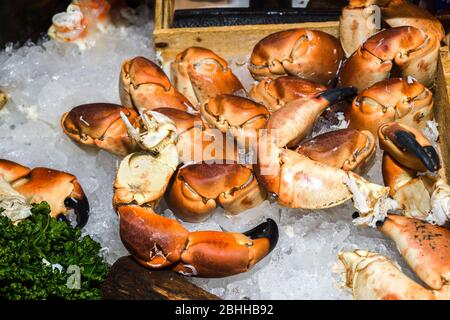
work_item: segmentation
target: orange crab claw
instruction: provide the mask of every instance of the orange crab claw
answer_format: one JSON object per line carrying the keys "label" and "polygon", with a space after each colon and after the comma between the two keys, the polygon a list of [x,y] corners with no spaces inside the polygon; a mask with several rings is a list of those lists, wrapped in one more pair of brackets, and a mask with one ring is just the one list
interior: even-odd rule
{"label": "orange crab claw", "polygon": [[122,242],[135,259],[145,266],[153,268],[161,268],[167,266],[180,260],[182,251],[188,238],[189,232],[180,224],[175,220],[163,217],[154,213],[153,209],[149,208],[131,205],[127,205],[118,207],[118,212],[120,220],[120,234]]}
{"label": "orange crab claw", "polygon": [[413,128],[397,122],[391,122],[380,127],[378,132],[380,144],[380,147],[388,152],[394,158],[404,166],[416,170],[423,172],[427,170],[434,172],[440,168],[440,163],[439,156],[437,152],[426,137],[420,132]]}
{"label": "orange crab claw", "polygon": [[388,29],[380,32],[372,36],[353,53],[346,61],[343,65],[339,73],[339,81],[342,86],[353,86],[357,87],[359,91],[363,90],[380,81],[388,78],[393,68],[394,64],[399,68],[403,77],[411,76],[424,85],[429,86],[433,83],[437,67],[437,59],[439,48],[439,42],[431,40],[424,31],[410,26],[406,26]]}
{"label": "orange crab claw", "polygon": [[15,190],[23,195],[28,199],[29,203],[37,203],[44,201],[49,203],[51,210],[50,215],[55,218],[61,215],[66,215],[69,209],[73,209],[77,218],[77,226],[81,228],[88,222],[89,204],[82,188],[75,176],[68,173],[46,168],[38,168],[30,169],[14,162],[0,158],[0,176],[9,183]]}
{"label": "orange crab claw", "polygon": [[61,119],[61,125],[65,134],[78,143],[99,148],[115,154],[124,156],[135,150],[136,145],[132,139],[128,136],[127,129],[119,114],[123,112],[132,124],[138,125],[137,119],[138,115],[133,109],[125,108],[119,105],[104,103],[94,103],[90,104],[81,105],[64,114]]}
{"label": "orange crab claw", "polygon": [[365,130],[361,131],[350,129],[343,129],[319,135],[309,140],[302,142],[296,150],[297,152],[306,156],[313,160],[336,168],[340,168],[346,171],[352,171],[360,173],[365,171],[370,165],[374,159],[376,148],[376,142],[375,138],[370,132]]}
{"label": "orange crab claw", "polygon": [[237,139],[243,138],[247,136],[256,138],[256,134],[259,129],[264,128],[267,120],[270,114],[266,107],[249,99],[237,96],[226,94],[228,95],[219,95],[206,101],[201,107],[200,111],[202,115],[210,125],[218,129],[224,133],[230,132]]}
{"label": "orange crab claw", "polygon": [[175,60],[172,64],[171,71],[175,87],[184,95],[185,95],[196,108],[207,99],[212,98],[219,94],[232,94],[244,89],[240,81],[233,73],[227,62],[212,51],[201,47],[190,47],[177,55]]}
{"label": "orange crab claw", "polygon": [[[343,52],[339,42],[336,38],[322,31],[303,29],[292,29],[271,34],[260,41],[254,47],[250,58],[249,71],[255,79],[260,80],[265,77],[275,78],[280,76],[289,75],[293,75],[298,76],[304,79],[326,85],[331,85],[335,79],[343,56]],[[314,63],[314,61],[320,61],[320,64]]]}
{"label": "orange crab claw", "polygon": [[191,233],[184,251],[181,256],[181,260],[179,264],[174,267],[174,270],[185,275],[193,275],[210,278],[217,278],[224,277],[248,271],[258,262],[272,251],[278,240],[278,228],[275,222],[271,219],[267,219],[267,221],[252,229],[242,234],[229,232],[206,231],[194,232]]}
{"label": "orange crab claw", "polygon": [[349,123],[349,128],[361,130],[370,130],[376,137],[378,132],[379,127],[385,123],[395,121],[404,123],[415,128],[423,128],[428,120],[433,119],[433,97],[432,92],[420,83],[412,79],[390,78],[379,82],[364,90],[353,100],[352,106],[345,111],[345,116]]}
{"label": "orange crab claw", "polygon": [[426,289],[407,276],[391,261],[386,257],[377,253],[361,250],[356,250],[352,252],[339,252],[339,260],[344,271],[345,277],[345,284],[352,290],[353,296],[356,300],[434,300],[436,297],[431,290]]}
{"label": "orange crab claw", "polygon": [[123,63],[120,77],[119,86],[121,102],[125,107],[136,108],[140,113],[158,108],[172,108],[186,111],[192,109],[191,103],[171,85],[170,81],[161,68],[151,61],[143,57],[136,57]]}
{"label": "orange crab claw", "polygon": [[408,264],[421,280],[434,290],[443,290],[445,293],[445,287],[448,287],[450,280],[450,231],[445,228],[437,226],[421,221],[417,219],[394,215],[389,215],[384,222],[379,228],[381,232],[394,241],[398,249]]}
{"label": "orange crab claw", "polygon": [[175,220],[156,215],[151,208],[127,205],[119,208],[121,239],[126,247],[137,261],[146,267],[155,268],[172,267],[175,271],[185,275],[190,275],[202,277],[224,277],[248,271],[255,264],[268,254],[275,246],[278,240],[278,228],[274,221],[270,220],[243,234],[227,232],[209,231],[189,232]]}
{"label": "orange crab claw", "polygon": [[295,76],[284,76],[274,79],[264,78],[257,84],[253,86],[249,92],[249,95],[253,100],[266,106],[271,113],[279,109],[288,103],[294,100],[305,97],[312,97],[328,89],[324,86]]}
{"label": "orange crab claw", "polygon": [[380,23],[382,19],[389,27],[412,26],[422,30],[429,36],[438,42],[442,40],[445,34],[443,26],[439,20],[426,10],[416,5],[409,3],[405,0],[358,0],[354,1],[349,1],[349,5],[342,10],[342,15],[340,19],[340,38],[342,45],[347,57],[351,54],[371,36],[377,32],[380,27]]}
{"label": "orange crab claw", "polygon": [[226,211],[236,214],[258,205],[266,199],[266,193],[258,184],[251,169],[245,166],[235,163],[225,164],[209,163],[201,163],[185,166],[179,169],[166,195],[166,201],[169,207],[177,216],[186,221],[197,222],[207,219],[219,203]]}

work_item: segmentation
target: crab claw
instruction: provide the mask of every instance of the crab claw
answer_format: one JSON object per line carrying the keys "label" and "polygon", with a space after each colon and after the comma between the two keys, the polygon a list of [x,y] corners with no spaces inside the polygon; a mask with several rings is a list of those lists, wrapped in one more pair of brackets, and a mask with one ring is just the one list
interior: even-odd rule
{"label": "crab claw", "polygon": [[50,215],[55,218],[62,214],[67,214],[69,209],[73,209],[77,217],[77,226],[81,228],[85,225],[88,219],[89,207],[88,201],[81,186],[78,182],[75,176],[68,173],[46,168],[35,168],[31,170],[14,162],[2,159],[0,162],[0,177],[3,177],[13,188],[27,199],[29,203],[37,203],[44,201],[49,203],[51,210]]}
{"label": "crab claw", "polygon": [[55,14],[52,19],[52,25],[48,31],[48,35],[53,39],[63,42],[74,42],[82,49],[86,48],[85,39],[88,33],[86,20],[79,5],[70,4],[67,8],[67,11]]}
{"label": "crab claw", "polygon": [[186,165],[179,169],[166,195],[166,201],[170,209],[180,218],[186,221],[193,222],[198,222],[207,219],[215,208],[220,205],[229,213],[236,214],[250,208],[255,207],[265,200],[266,196],[266,192],[260,187],[251,169],[243,165],[236,163],[225,163],[221,164],[204,162]]}
{"label": "crab claw", "polygon": [[352,252],[342,252],[338,253],[340,265],[345,276],[345,282],[346,286],[352,289],[353,297],[358,300],[431,300],[436,299],[432,291],[426,289],[408,277],[391,261],[386,257],[377,253],[361,250],[356,250]]}
{"label": "crab claw", "polygon": [[[254,47],[251,54],[248,68],[253,77],[257,80],[261,80],[264,77],[276,78],[280,76],[289,75],[293,75],[298,76],[304,79],[326,85],[331,85],[334,81],[343,57],[343,52],[339,42],[336,38],[322,31],[298,28],[272,33],[258,42]],[[320,63],[313,63],[316,61],[320,61]]]}
{"label": "crab claw", "polygon": [[186,111],[192,109],[190,102],[171,85],[170,81],[161,68],[151,61],[143,57],[136,57],[123,63],[120,78],[119,87],[121,102],[125,107],[131,108],[135,108],[140,112],[144,112],[158,108],[171,108]]}
{"label": "crab claw", "polygon": [[279,235],[277,226],[274,220],[268,218],[267,221],[257,226],[250,230],[242,233],[247,236],[252,240],[261,239],[268,239],[269,243],[269,252],[271,252],[275,247],[278,241]]}
{"label": "crab claw", "polygon": [[161,113],[153,111],[148,111],[142,114],[138,120],[138,126],[135,128],[122,111],[120,114],[130,136],[142,149],[154,154],[157,154],[161,152],[170,145],[175,145],[175,141],[177,140],[177,129],[175,123],[167,116]]}
{"label": "crab claw", "polygon": [[365,172],[372,162],[375,157],[376,145],[375,137],[368,131],[364,130],[360,131],[351,129],[344,129],[321,134],[309,140],[302,142],[296,150],[297,152],[306,156],[313,160],[336,168],[340,168],[346,171]]}
{"label": "crab claw", "polygon": [[114,154],[125,156],[131,152],[136,148],[136,144],[128,135],[126,126],[121,118],[121,114],[127,118],[127,122],[137,126],[137,112],[132,109],[126,108],[118,105],[106,103],[94,103],[77,106],[63,115],[61,119],[61,126],[65,134],[78,143],[103,149]]}
{"label": "crab claw", "polygon": [[175,60],[172,64],[171,69],[174,85],[194,106],[197,109],[199,105],[208,99],[214,97],[219,94],[232,94],[244,89],[240,81],[233,73],[226,60],[225,60],[209,49],[198,47],[190,47],[177,55]]}
{"label": "crab claw", "polygon": [[434,172],[440,168],[440,164],[439,155],[425,136],[417,130],[404,124],[393,122],[380,126],[378,133],[380,140],[380,145],[382,149],[387,151],[390,155],[403,165],[409,168],[423,172],[427,170]]}
{"label": "crab claw", "polygon": [[421,280],[425,282],[431,289],[440,290],[450,283],[450,231],[445,228],[433,225],[420,220],[403,216],[393,215],[389,215],[379,229],[381,232],[394,241],[398,249],[408,264]]}
{"label": "crab claw", "polygon": [[89,213],[90,209],[89,204],[87,197],[83,194],[80,200],[73,197],[69,197],[65,199],[64,203],[67,208],[72,209],[73,209],[76,216],[77,226],[77,227],[81,228],[85,226],[87,222],[89,217]]}
{"label": "crab claw", "polygon": [[274,221],[270,219],[266,222],[244,234],[231,232],[205,231],[190,232],[175,220],[157,215],[152,209],[128,205],[119,208],[121,238],[126,247],[137,261],[146,267],[155,268],[171,267],[175,271],[185,275],[204,277],[224,277],[247,271],[268,254],[276,245],[278,238],[278,229]]}
{"label": "crab claw", "polygon": [[195,275],[210,278],[215,278],[224,277],[248,271],[257,263],[271,252],[278,240],[278,228],[276,224],[273,220],[269,219],[267,221],[249,231],[245,232],[244,234],[231,232],[204,231],[192,232],[189,236],[187,244],[182,254],[180,263],[174,267],[174,270],[185,275]]}
{"label": "crab claw", "polygon": [[249,95],[253,100],[266,106],[271,113],[279,109],[288,103],[299,98],[316,96],[318,93],[326,90],[325,86],[300,78],[296,76],[284,76],[274,79],[264,78],[258,83],[253,86],[249,92]]}
{"label": "crab claw", "polygon": [[318,94],[318,97],[320,97],[326,100],[327,100],[330,105],[345,99],[350,98],[356,95],[357,93],[357,89],[353,87],[344,87],[340,88],[336,88],[327,90],[322,92]]}

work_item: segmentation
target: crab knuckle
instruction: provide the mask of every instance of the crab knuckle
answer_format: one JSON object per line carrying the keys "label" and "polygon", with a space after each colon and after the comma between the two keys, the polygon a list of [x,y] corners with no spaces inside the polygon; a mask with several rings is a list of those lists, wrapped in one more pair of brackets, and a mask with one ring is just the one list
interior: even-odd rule
{"label": "crab knuckle", "polygon": [[[257,43],[253,49],[250,59],[249,70],[255,79],[260,80],[264,77],[269,77],[274,78],[285,75],[293,75],[329,86],[336,76],[339,66],[343,57],[343,52],[338,40],[332,36],[321,31],[304,29],[291,29],[293,30],[282,31],[271,34]],[[320,66],[310,63],[319,57],[322,62]]]}
{"label": "crab knuckle", "polygon": [[232,72],[227,62],[212,51],[208,49],[199,47],[190,47],[177,55],[171,69],[174,81],[174,86],[197,108],[208,99],[220,94],[231,94],[243,90],[243,86],[239,80]]}

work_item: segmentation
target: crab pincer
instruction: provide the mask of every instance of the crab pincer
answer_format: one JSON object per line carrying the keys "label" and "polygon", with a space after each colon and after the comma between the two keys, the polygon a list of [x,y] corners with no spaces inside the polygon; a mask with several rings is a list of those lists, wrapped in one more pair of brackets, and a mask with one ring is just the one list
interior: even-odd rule
{"label": "crab pincer", "polygon": [[385,150],[400,163],[405,166],[412,169],[423,172],[427,170],[431,172],[437,171],[440,167],[440,161],[438,153],[428,140],[424,137],[422,133],[413,128],[397,122],[391,122],[380,127],[378,133],[381,148]]}
{"label": "crab pincer", "polygon": [[361,250],[339,253],[339,258],[344,270],[347,286],[351,288],[355,299],[414,300],[424,299],[429,300],[442,299],[446,300],[450,299],[450,231],[445,228],[437,226],[412,218],[396,215],[388,215],[384,222],[378,226],[379,230],[390,239],[394,241],[400,253],[406,261],[408,265],[415,273],[429,288],[423,286],[404,274],[398,266],[388,258],[380,254]]}
{"label": "crab pincer", "polygon": [[248,271],[252,267],[269,253],[275,246],[278,240],[278,229],[275,222],[270,219],[248,232],[242,233],[211,231],[202,231],[190,232],[175,220],[157,215],[151,208],[129,205],[119,207],[118,211],[120,218],[120,231],[122,240],[127,248],[138,262],[150,268],[161,268],[168,267],[184,275],[214,278],[224,277]]}
{"label": "crab pincer", "polygon": [[87,223],[89,214],[89,205],[88,200],[81,186],[78,182],[76,177],[71,174],[64,172],[47,168],[36,168],[32,169],[8,160],[0,159],[0,177],[10,184],[13,189],[25,196],[29,203],[37,203],[44,201],[49,203],[51,211],[50,215],[55,218],[61,215],[66,215],[70,209],[73,209],[76,216],[77,223],[77,227],[82,227]]}

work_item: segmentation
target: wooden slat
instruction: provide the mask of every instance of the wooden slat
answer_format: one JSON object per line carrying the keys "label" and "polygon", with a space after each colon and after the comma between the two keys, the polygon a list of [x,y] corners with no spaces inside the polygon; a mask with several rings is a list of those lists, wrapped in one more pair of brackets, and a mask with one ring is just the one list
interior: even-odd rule
{"label": "wooden slat", "polygon": [[163,0],[156,0],[155,6],[154,25],[154,32],[163,28],[163,22],[162,24],[163,14]]}
{"label": "wooden slat", "polygon": [[440,60],[438,65],[437,80],[436,78],[434,109],[435,118],[438,123],[439,127],[440,136],[439,140],[443,163],[443,167],[445,168],[445,175],[448,182],[450,178],[450,136],[449,132],[450,120],[450,55],[448,47],[442,47],[440,54]]}
{"label": "wooden slat", "polygon": [[183,28],[154,29],[154,41],[156,50],[163,62],[172,61],[178,53],[191,46],[200,46],[212,49],[217,53],[225,58],[240,56],[248,56],[256,43],[269,34],[280,31],[295,28],[305,28],[323,31],[338,37],[338,21],[332,21],[328,22],[316,22],[293,24],[253,25],[237,26],[215,27]]}
{"label": "wooden slat", "polygon": [[128,256],[120,258],[115,262],[110,271],[107,278],[103,284],[101,290],[102,299],[113,300],[132,300],[136,299],[141,300],[220,300],[217,296],[213,295],[189,282],[185,277],[174,272],[165,270],[153,271],[146,268],[138,264],[135,260]]}

